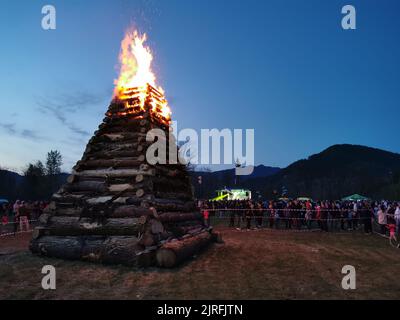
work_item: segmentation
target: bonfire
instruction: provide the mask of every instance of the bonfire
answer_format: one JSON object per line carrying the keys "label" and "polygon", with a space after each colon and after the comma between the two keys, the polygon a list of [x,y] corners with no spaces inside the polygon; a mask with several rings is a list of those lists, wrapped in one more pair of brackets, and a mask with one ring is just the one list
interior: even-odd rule
{"label": "bonfire", "polygon": [[176,162],[150,165],[146,159],[146,151],[150,144],[146,136],[151,129],[162,129],[168,137],[170,133],[171,112],[162,88],[156,85],[156,78],[151,68],[153,57],[149,48],[145,46],[146,36],[134,31],[128,31],[121,44],[119,77],[115,81],[114,95],[103,122],[90,140],[81,160],[77,162],[66,184],[52,197],[52,201],[40,218],[40,226],[35,229],[30,248],[36,254],[67,259],[80,259],[94,262],[127,264],[125,265],[172,267],[187,259],[214,240],[219,236],[203,224],[202,217],[195,207],[190,179],[185,166]]}

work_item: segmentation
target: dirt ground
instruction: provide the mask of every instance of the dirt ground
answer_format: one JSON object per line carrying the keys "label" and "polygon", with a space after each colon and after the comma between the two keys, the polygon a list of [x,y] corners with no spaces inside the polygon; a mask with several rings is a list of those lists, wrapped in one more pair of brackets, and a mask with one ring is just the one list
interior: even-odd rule
{"label": "dirt ground", "polygon": [[[30,254],[27,248],[30,235],[24,234],[11,237],[0,238],[0,299],[400,299],[400,250],[389,246],[387,240],[375,235],[365,235],[361,233],[347,233],[335,234],[316,232],[292,232],[272,230],[250,231],[238,231],[221,227],[225,244],[215,244],[189,262],[174,270],[162,270],[154,268],[145,270],[136,270],[120,266],[107,266],[37,257]],[[55,265],[57,273],[57,289],[44,291],[41,287],[41,267],[47,264]],[[357,290],[344,291],[341,287],[342,267],[349,264],[356,268],[357,276]]]}

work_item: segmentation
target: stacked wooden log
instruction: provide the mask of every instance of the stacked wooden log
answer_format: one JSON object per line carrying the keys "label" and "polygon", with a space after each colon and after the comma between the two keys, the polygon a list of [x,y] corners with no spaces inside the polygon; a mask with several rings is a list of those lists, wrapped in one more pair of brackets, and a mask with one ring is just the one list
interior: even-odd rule
{"label": "stacked wooden log", "polygon": [[206,246],[212,239],[211,230],[203,225],[201,214],[196,211],[190,179],[185,166],[169,160],[167,164],[149,164],[146,160],[146,151],[152,142],[148,134],[151,129],[161,129],[167,138],[165,143],[175,143],[175,139],[169,139],[170,132],[169,119],[159,113],[159,109],[154,107],[154,101],[161,101],[160,93],[148,85],[144,105],[138,107],[136,96],[129,96],[129,102],[115,99],[111,104],[102,123],[88,143],[82,159],[78,161],[65,185],[52,197],[52,201],[40,218],[40,225],[34,231],[30,248],[33,253],[60,258],[131,265],[148,266],[157,264],[162,267],[173,267]]}

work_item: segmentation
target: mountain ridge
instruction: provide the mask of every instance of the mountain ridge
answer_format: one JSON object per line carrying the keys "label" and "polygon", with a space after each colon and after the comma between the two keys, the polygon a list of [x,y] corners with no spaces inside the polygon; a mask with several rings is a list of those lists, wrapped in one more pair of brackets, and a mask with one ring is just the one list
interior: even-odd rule
{"label": "mountain ridge", "polygon": [[[283,195],[292,197],[307,196],[316,199],[339,199],[350,194],[357,193],[377,199],[400,200],[400,154],[393,152],[367,146],[348,144],[335,144],[304,159],[297,160],[284,168],[272,167],[261,165],[255,166],[253,173],[248,176],[234,176],[235,168],[211,172],[205,171],[191,171],[192,184],[195,190],[195,195],[199,198],[210,198],[215,196],[215,190],[226,187],[231,188],[247,188],[264,198],[271,198]],[[12,171],[0,170],[0,198],[7,196],[12,199],[18,196],[18,192],[26,178]],[[60,176],[60,184],[64,183],[68,175],[65,173]],[[14,188],[14,193],[9,192]]]}

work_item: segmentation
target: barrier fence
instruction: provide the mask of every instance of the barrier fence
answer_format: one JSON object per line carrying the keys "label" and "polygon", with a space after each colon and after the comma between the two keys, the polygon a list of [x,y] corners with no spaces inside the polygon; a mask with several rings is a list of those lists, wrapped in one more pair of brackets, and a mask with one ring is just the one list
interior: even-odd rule
{"label": "barrier fence", "polygon": [[[382,231],[382,225],[378,224],[375,216],[371,219],[360,216],[363,210],[362,209],[350,217],[347,210],[324,209],[318,210],[312,209],[308,210],[300,209],[262,209],[202,209],[203,216],[205,211],[209,211],[209,218],[207,222],[210,226],[224,226],[239,229],[256,229],[265,228],[281,230],[310,231],[316,231],[320,230],[341,232],[348,231],[365,230],[364,225],[370,221],[371,227],[371,231],[386,236]],[[38,219],[31,219],[25,224],[20,221],[4,223],[0,224],[0,237],[2,237],[29,232],[38,224]],[[321,212],[328,212],[326,218],[316,218],[315,213]],[[287,215],[294,212],[299,212],[304,213],[300,216],[295,217]],[[342,216],[337,217],[338,213]]]}
{"label": "barrier fence", "polygon": [[32,220],[27,220],[22,222],[20,221],[6,222],[8,223],[2,222],[0,225],[0,237],[12,236],[18,234],[24,233],[31,232],[36,225],[37,227],[38,221],[37,219],[30,219]]}
{"label": "barrier fence", "polygon": [[[269,209],[264,208],[250,209],[238,209],[202,209],[203,217],[205,211],[209,211],[209,216],[208,223],[212,226],[224,226],[239,229],[256,229],[265,228],[283,230],[310,231],[316,231],[320,230],[338,232],[359,231],[367,231],[382,234],[382,225],[377,223],[377,217],[369,210],[361,209],[356,212],[347,210],[335,209],[323,209],[319,210],[313,209]],[[316,217],[316,213],[321,213],[326,218]],[[368,215],[365,214],[368,210]],[[297,214],[299,216],[292,216]]]}

